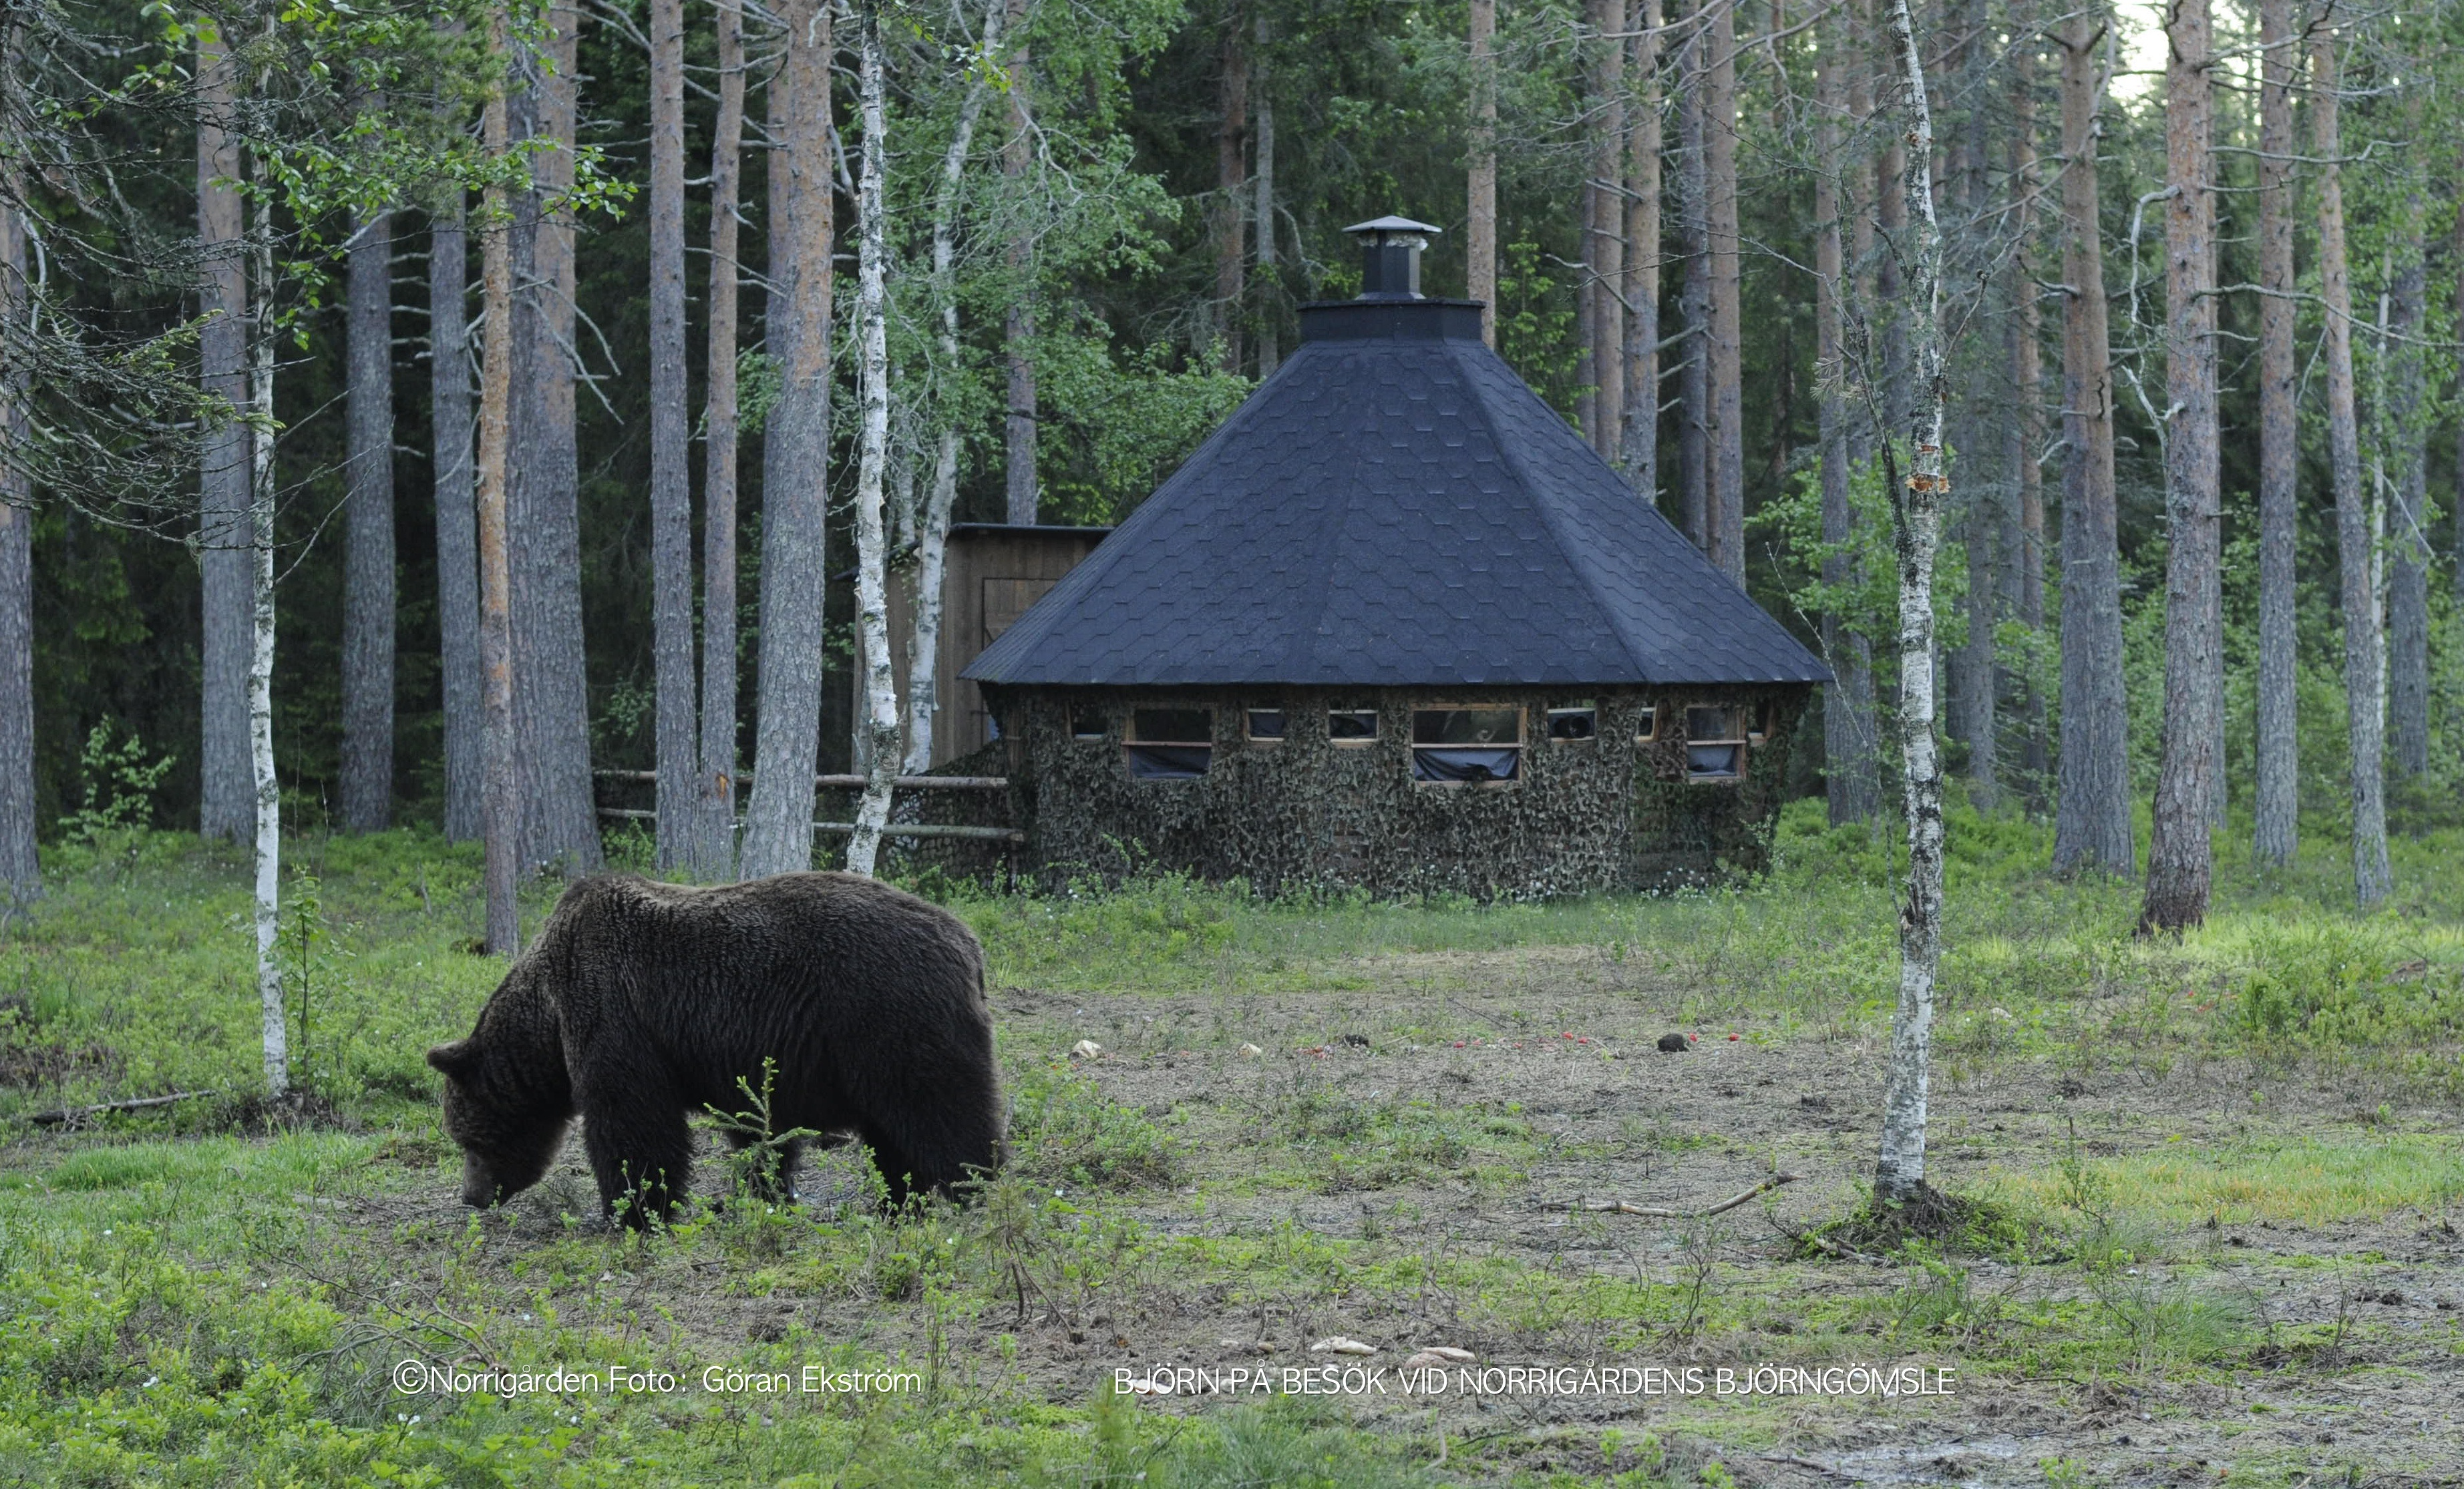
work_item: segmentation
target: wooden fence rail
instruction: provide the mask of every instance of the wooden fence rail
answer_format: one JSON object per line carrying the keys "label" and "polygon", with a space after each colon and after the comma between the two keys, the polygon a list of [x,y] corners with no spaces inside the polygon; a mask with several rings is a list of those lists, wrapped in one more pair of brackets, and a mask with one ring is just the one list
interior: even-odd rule
{"label": "wooden fence rail", "polygon": [[[1005,791],[1010,784],[1006,777],[968,777],[899,776],[894,778],[894,787],[904,790]],[[652,784],[657,779],[655,771],[638,770],[598,769],[592,774],[599,778]],[[818,775],[816,778],[816,787],[829,789],[857,789],[869,785],[869,777],[861,775]],[[750,771],[736,777],[738,783],[749,783],[754,777]]]}
{"label": "wooden fence rail", "polygon": [[[922,839],[929,838],[962,839],[1022,843],[1026,841],[1025,832],[1016,828],[981,825],[890,823],[881,828],[884,836]],[[600,807],[597,814],[604,818],[655,822],[657,815],[655,810]],[[817,821],[812,824],[814,832],[834,835],[851,835],[855,829],[854,823]],[[743,820],[737,818],[737,825],[741,827]]]}

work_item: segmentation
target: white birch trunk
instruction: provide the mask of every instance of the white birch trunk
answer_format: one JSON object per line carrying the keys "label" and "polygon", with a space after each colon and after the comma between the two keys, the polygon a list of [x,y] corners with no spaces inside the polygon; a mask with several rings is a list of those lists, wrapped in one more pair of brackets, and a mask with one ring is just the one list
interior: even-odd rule
{"label": "white birch trunk", "polygon": [[253,173],[258,189],[257,240],[253,248],[257,315],[253,330],[251,400],[253,415],[249,517],[253,626],[247,684],[250,750],[253,785],[253,929],[262,1025],[263,1062],[268,1096],[281,1098],[291,1089],[285,998],[277,954],[280,849],[279,787],[275,768],[271,693],[275,640],[275,590],[274,409],[275,344],[270,317],[274,284],[267,173],[260,159]]}
{"label": "white birch trunk", "polygon": [[[932,485],[917,519],[915,588],[909,655],[905,774],[919,775],[931,769],[937,696],[937,645],[942,617],[947,536],[959,475],[960,436],[955,419],[946,419],[939,434]],[[932,230],[933,283],[939,313],[938,342],[944,377],[956,379],[959,368],[959,322],[954,279],[956,212],[966,160],[989,90],[980,78],[970,85],[943,162]],[[989,55],[999,42],[1007,0],[994,0],[987,6],[981,50]]]}
{"label": "white birch trunk", "polygon": [[886,344],[885,60],[878,0],[859,0],[859,75],[862,142],[858,203],[859,267],[858,331],[860,422],[859,463],[854,513],[858,552],[857,599],[864,668],[862,726],[869,744],[868,777],[847,847],[847,869],[854,874],[872,874],[900,761],[899,711],[887,620],[887,549],[884,517],[890,385]]}
{"label": "white birch trunk", "polygon": [[1941,946],[1944,835],[1941,765],[1935,738],[1933,570],[1948,482],[1944,472],[1945,360],[1939,320],[1942,241],[1931,190],[1932,127],[1922,60],[1907,0],[1890,0],[1888,31],[1902,92],[1895,130],[1904,144],[1903,177],[1909,210],[1903,258],[1909,271],[1907,313],[1899,318],[1908,337],[1910,470],[1896,499],[1902,690],[1900,723],[1908,840],[1908,880],[1900,919],[1901,967],[1899,1002],[1894,1020],[1883,1125],[1876,1171],[1876,1198],[1902,1202],[1924,1193],[1931,1021]]}

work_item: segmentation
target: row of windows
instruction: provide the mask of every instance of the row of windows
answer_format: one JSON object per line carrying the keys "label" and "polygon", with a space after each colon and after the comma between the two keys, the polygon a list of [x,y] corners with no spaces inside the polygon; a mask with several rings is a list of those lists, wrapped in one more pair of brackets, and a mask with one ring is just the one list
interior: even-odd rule
{"label": "row of windows", "polygon": [[[1518,707],[1440,707],[1412,712],[1409,741],[1414,779],[1434,784],[1505,782],[1519,778],[1527,711]],[[1181,779],[1203,776],[1211,764],[1215,744],[1215,710],[1204,708],[1133,708],[1123,747],[1130,773],[1137,779]],[[1699,781],[1732,781],[1744,777],[1748,744],[1756,741],[1750,707],[1703,704],[1683,710],[1687,778]],[[1597,739],[1597,710],[1587,704],[1545,710],[1545,738],[1552,745],[1585,745]],[[1378,739],[1379,716],[1376,710],[1329,710],[1327,738],[1337,748],[1367,747]],[[1289,712],[1279,708],[1243,710],[1243,739],[1252,748],[1274,748],[1288,736]],[[1107,710],[1087,705],[1070,712],[1071,735],[1080,740],[1111,738],[1111,716]],[[1651,743],[1662,738],[1659,709],[1647,706],[1639,712],[1635,742]]]}

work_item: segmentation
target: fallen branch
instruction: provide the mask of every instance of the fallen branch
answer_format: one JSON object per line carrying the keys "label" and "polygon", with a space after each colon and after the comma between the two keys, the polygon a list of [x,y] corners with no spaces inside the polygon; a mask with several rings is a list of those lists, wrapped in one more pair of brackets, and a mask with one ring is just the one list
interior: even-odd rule
{"label": "fallen branch", "polygon": [[154,1107],[200,1097],[219,1094],[214,1088],[173,1093],[168,1095],[99,1104],[86,1106],[57,1108],[31,1114],[27,1119],[37,1125],[55,1125],[87,1116]]}
{"label": "fallen branch", "polygon": [[1573,1200],[1563,1207],[1569,1211],[1617,1214],[1667,1219],[1700,1219],[1714,1216],[1746,1204],[1760,1195],[1790,1183],[1798,1181],[1804,1176],[1792,1173],[1776,1173],[1757,1186],[1711,1207],[1694,1212],[1637,1205],[1623,1200]]}

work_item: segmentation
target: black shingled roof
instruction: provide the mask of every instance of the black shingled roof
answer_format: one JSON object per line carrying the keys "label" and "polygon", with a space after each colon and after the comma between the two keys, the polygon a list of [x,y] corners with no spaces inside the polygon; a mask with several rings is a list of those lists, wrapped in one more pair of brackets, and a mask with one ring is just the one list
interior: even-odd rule
{"label": "black shingled roof", "polygon": [[1134,514],[964,670],[964,677],[992,684],[1132,686],[1265,684],[1391,686],[1822,682],[1830,671],[1623,481],[1480,339],[1476,305],[1429,301],[1340,303],[1305,308],[1302,345]]}

